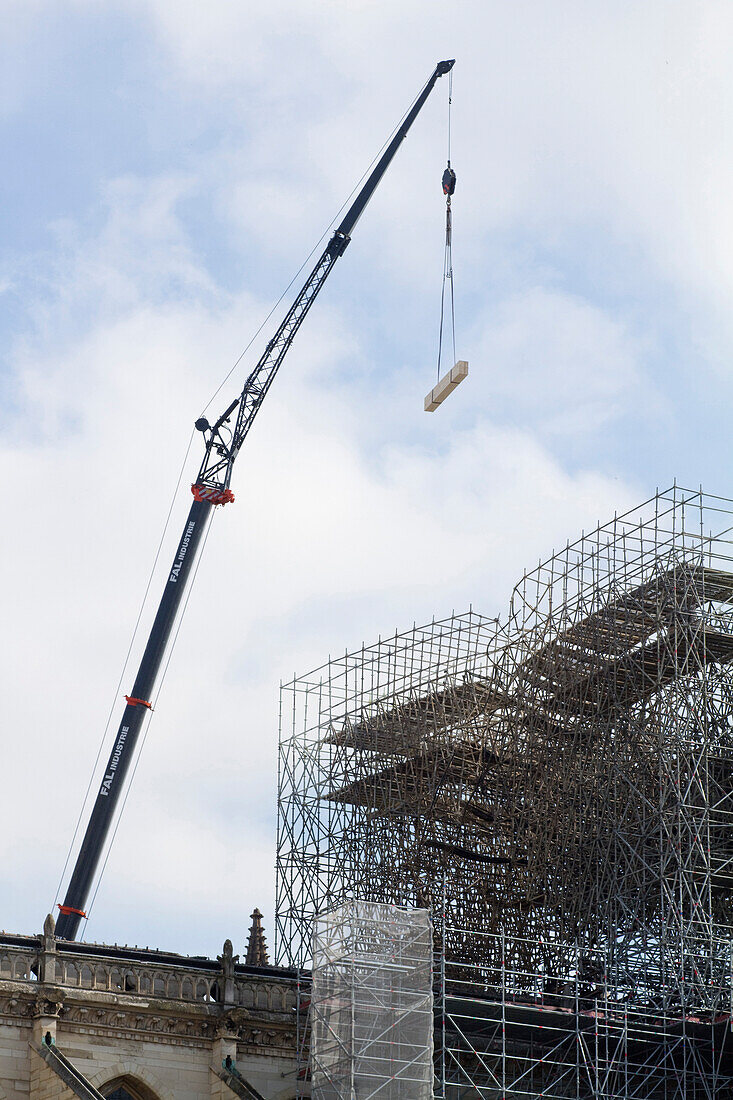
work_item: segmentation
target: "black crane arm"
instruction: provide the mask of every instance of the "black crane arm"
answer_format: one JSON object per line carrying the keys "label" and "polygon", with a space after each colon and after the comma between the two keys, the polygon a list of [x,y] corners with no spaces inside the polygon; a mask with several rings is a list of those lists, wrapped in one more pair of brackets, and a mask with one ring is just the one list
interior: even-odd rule
{"label": "black crane arm", "polygon": [[[334,265],[350,242],[350,234],[439,77],[450,71],[453,60],[439,63],[332,237],[245,384],[241,396],[229,406],[212,427],[203,417],[196,422],[206,441],[205,455],[196,481],[192,487],[194,499],[186,521],[130,696],[126,696],[124,712],[64,899],[56,929],[57,936],[71,940],[76,937],[90,890],[123,788],[158,675],[196,557],[214,506],[233,500],[230,483],[233,464],[292,341]],[[236,426],[229,432],[226,426],[237,407]]]}
{"label": "black crane arm", "polygon": [[437,81],[453,67],[454,60],[439,63],[336,230],[259,361],[247,379],[240,398],[237,420],[228,445],[220,438],[215,428],[211,430],[204,459],[196,483],[209,488],[214,492],[229,488],[233,464],[272,382],[298,330],[335,263],[349,244],[352,231]]}
{"label": "black crane arm", "polygon": [[[208,435],[205,455],[196,482],[200,492],[210,491],[210,498],[215,503],[219,502],[220,495],[229,488],[234,461],[285,356],[298,330],[341,252],[337,251],[338,244],[343,250],[348,243],[348,238],[338,242],[334,236],[321,256],[262,356],[248,378],[240,397],[213,427],[204,430]],[[220,427],[238,404],[236,425],[228,441],[221,436]],[[220,503],[225,503],[233,498],[228,495]]]}

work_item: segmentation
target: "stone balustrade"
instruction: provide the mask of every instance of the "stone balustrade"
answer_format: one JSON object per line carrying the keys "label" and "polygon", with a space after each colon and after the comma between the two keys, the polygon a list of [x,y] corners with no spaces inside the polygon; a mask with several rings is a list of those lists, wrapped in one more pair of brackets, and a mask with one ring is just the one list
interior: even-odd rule
{"label": "stone balustrade", "polygon": [[53,919],[48,917],[40,936],[0,935],[0,1098],[30,1092],[30,1100],[50,1100],[41,1079],[48,1067],[38,1052],[44,1043],[54,1045],[91,1085],[105,1095],[122,1082],[130,1095],[163,1100],[221,1099],[235,1094],[221,1075],[227,1056],[254,1091],[271,1100],[290,1100],[308,1084],[299,1080],[297,974],[281,968],[240,964],[228,939],[216,960],[147,949],[80,943],[56,939]]}
{"label": "stone balustrade", "polygon": [[59,941],[46,933],[36,938],[0,936],[0,981],[27,983],[30,988],[41,980],[47,986],[144,996],[164,1000],[236,1006],[269,1012],[290,1013],[295,1007],[295,993],[292,975],[274,968],[255,968],[239,965],[233,955],[230,941],[226,941],[222,956],[217,960],[179,956],[144,949],[116,948]]}

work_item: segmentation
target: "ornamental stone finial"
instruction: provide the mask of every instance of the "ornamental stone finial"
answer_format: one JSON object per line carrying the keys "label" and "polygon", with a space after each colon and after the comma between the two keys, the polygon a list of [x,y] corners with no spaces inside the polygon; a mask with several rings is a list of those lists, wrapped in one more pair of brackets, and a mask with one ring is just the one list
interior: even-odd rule
{"label": "ornamental stone finial", "polygon": [[40,945],[38,964],[38,977],[40,982],[53,983],[56,977],[56,948],[55,925],[53,916],[49,913],[44,922],[42,935],[39,937]]}
{"label": "ornamental stone finial", "polygon": [[235,987],[234,979],[235,973],[235,965],[239,960],[239,956],[233,954],[233,948],[231,940],[227,939],[224,943],[222,953],[217,959],[221,967],[223,980],[223,1001],[226,1003],[233,1003],[234,999]]}
{"label": "ornamental stone finial", "polygon": [[239,956],[233,954],[233,947],[231,939],[226,939],[223,946],[222,954],[216,958],[221,966],[225,978],[233,978],[235,965],[239,960]]}
{"label": "ornamental stone finial", "polygon": [[52,914],[49,913],[44,922],[43,928],[44,950],[53,950],[55,946],[55,921]]}
{"label": "ornamental stone finial", "polygon": [[246,958],[246,964],[253,966],[269,966],[269,960],[264,932],[262,925],[262,913],[256,907],[251,915],[252,923],[249,933]]}

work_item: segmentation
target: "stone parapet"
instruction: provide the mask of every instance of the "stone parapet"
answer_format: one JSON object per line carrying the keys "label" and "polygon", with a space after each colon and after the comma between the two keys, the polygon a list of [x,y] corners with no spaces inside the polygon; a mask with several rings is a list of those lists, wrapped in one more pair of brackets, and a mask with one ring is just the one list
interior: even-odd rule
{"label": "stone parapet", "polygon": [[223,1059],[228,1053],[247,1079],[268,1100],[292,1100],[296,1093],[296,973],[273,967],[253,967],[239,964],[228,940],[217,960],[136,948],[68,942],[54,939],[52,920],[38,937],[0,935],[0,1096],[29,1092],[34,1100],[33,1082],[40,1079],[39,1055],[30,1049],[49,1031],[58,1048],[103,1093],[109,1080],[104,1066],[138,1066],[141,1081],[148,1081],[146,1096],[210,1096],[222,1089],[232,1095],[220,1076]]}

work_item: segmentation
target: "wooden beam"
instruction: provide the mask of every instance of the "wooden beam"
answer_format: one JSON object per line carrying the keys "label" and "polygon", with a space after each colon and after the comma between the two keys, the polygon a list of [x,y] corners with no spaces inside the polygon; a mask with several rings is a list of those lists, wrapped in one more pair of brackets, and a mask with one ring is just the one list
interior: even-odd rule
{"label": "wooden beam", "polygon": [[468,362],[459,360],[451,370],[447,373],[443,377],[425,398],[424,409],[429,412],[435,411],[445,399],[460,383],[468,375]]}

